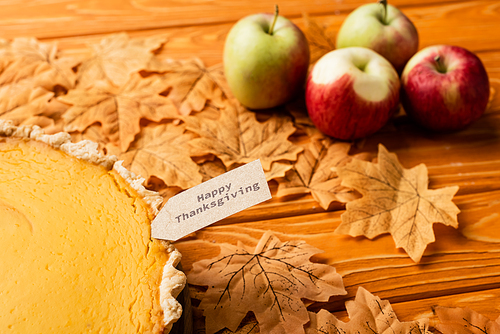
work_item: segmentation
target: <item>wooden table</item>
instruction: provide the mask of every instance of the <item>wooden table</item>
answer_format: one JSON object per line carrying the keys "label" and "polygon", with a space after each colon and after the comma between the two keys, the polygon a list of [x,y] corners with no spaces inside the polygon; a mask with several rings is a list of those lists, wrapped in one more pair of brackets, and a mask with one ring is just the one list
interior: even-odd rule
{"label": "wooden table", "polygon": [[[313,304],[310,309],[325,308],[347,321],[344,305],[345,301],[353,298],[358,287],[362,286],[373,294],[390,301],[400,320],[407,321],[423,317],[431,317],[431,324],[436,321],[432,306],[469,307],[493,320],[500,315],[500,196],[500,53],[500,2],[491,0],[475,1],[440,0],[395,0],[391,2],[402,10],[414,21],[420,36],[420,47],[438,44],[455,44],[475,52],[485,64],[491,83],[491,102],[484,117],[466,130],[450,134],[432,134],[419,129],[407,121],[396,123],[391,131],[383,131],[366,139],[356,150],[375,153],[380,142],[397,155],[406,169],[423,162],[428,166],[431,189],[457,184],[460,188],[454,200],[461,210],[458,229],[436,224],[434,228],[437,241],[429,245],[420,263],[416,264],[402,251],[395,248],[390,234],[371,239],[333,235],[344,209],[342,205],[325,212],[309,195],[289,200],[275,199],[237,214],[178,241],[176,245],[183,254],[182,264],[185,271],[190,272],[193,262],[218,255],[218,244],[224,242],[235,244],[237,240],[253,246],[266,230],[272,230],[282,240],[299,239],[326,251],[312,259],[334,266],[342,276],[348,294],[325,304]],[[80,54],[88,43],[95,43],[109,33],[126,31],[133,37],[160,35],[169,38],[162,52],[166,57],[180,59],[199,57],[209,66],[221,63],[225,36],[237,19],[255,12],[272,12],[274,3],[262,0],[247,1],[171,0],[112,0],[108,1],[82,0],[73,1],[57,0],[21,1],[0,1],[0,38],[9,39],[22,36],[34,36],[43,42],[56,41],[65,54]],[[307,13],[321,25],[329,25],[334,34],[348,13],[365,1],[343,0],[327,0],[309,1],[283,0],[277,2],[281,13],[305,29],[303,14]],[[461,232],[463,228],[481,222],[485,223],[494,242],[484,242],[466,238]]]}

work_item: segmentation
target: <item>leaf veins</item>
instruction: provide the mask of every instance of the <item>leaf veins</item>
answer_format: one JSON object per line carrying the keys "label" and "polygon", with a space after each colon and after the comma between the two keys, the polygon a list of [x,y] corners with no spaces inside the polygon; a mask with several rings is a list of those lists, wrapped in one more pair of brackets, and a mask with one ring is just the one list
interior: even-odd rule
{"label": "leaf veins", "polygon": [[167,40],[162,37],[155,37],[131,39],[126,33],[119,33],[106,36],[97,44],[90,45],[92,52],[91,56],[82,63],[78,72],[78,88],[85,88],[92,87],[96,81],[104,80],[116,86],[123,86],[129,79],[130,75],[146,69],[153,56],[152,51],[160,48]]}
{"label": "leaf veins", "polygon": [[231,169],[237,164],[244,164],[260,158],[265,171],[269,171],[274,161],[284,160],[295,161],[298,155],[303,149],[289,141],[288,137],[296,131],[292,122],[288,117],[274,116],[262,123],[257,121],[255,112],[249,111],[236,102],[232,102],[222,109],[218,121],[191,116],[185,118],[187,129],[196,133],[201,137],[192,141],[193,155],[213,154],[222,160],[227,169]]}
{"label": "leaf veins", "polygon": [[150,65],[148,70],[157,73],[161,73],[164,81],[168,83],[168,94],[164,94],[175,104],[181,114],[185,116],[191,114],[192,111],[198,112],[203,110],[206,105],[209,101],[214,106],[218,108],[224,107],[228,97],[228,89],[223,74],[221,64],[206,68],[201,60],[195,58],[181,61],[172,59],[160,60],[156,59]]}
{"label": "leaf veins", "polygon": [[3,42],[0,47],[0,118],[11,120],[18,125],[29,119],[40,115],[50,110],[53,97],[74,87],[76,76],[72,69],[78,62],[77,58],[60,57],[55,43],[50,44],[40,43],[35,38],[18,38],[10,42]]}
{"label": "leaf veins", "polygon": [[221,244],[221,252],[217,258],[199,261],[193,265],[193,269],[188,275],[188,280],[191,284],[208,286],[208,289],[200,305],[206,318],[206,332],[212,334],[225,327],[234,332],[242,320],[250,311],[254,313],[259,325],[261,332],[290,333],[304,333],[303,325],[310,320],[302,298],[317,301],[327,301],[331,295],[345,294],[341,276],[331,266],[309,262],[311,256],[321,251],[301,241],[282,242],[268,231],[262,237],[255,249],[246,246],[239,242],[237,246]]}
{"label": "leaf veins", "polygon": [[120,148],[122,152],[126,151],[132,141],[140,131],[140,120],[144,118],[156,122],[166,119],[172,119],[178,117],[178,111],[171,101],[159,94],[165,89],[165,83],[157,76],[151,76],[143,79],[139,74],[133,74],[123,86],[117,87],[110,84],[106,81],[98,81],[91,87],[83,89],[79,88],[69,91],[67,95],[61,96],[58,100],[72,105],[63,116],[65,124],[65,131],[77,131],[82,132],[94,123],[101,123],[103,134],[114,145]]}
{"label": "leaf veins", "polygon": [[440,323],[436,325],[437,329],[444,334],[460,333],[469,334],[496,334],[500,333],[500,316],[494,321],[492,321],[486,317],[469,308],[461,308],[441,307],[439,306],[435,308],[435,312],[438,316]]}
{"label": "leaf veins", "polygon": [[387,333],[396,334],[431,334],[428,330],[428,319],[424,319],[410,322],[400,322],[393,310],[389,302],[381,299],[373,295],[364,288],[359,287],[354,301],[350,301],[346,302],[346,307],[349,318],[349,322],[344,322],[339,320],[333,315],[324,309],[319,311],[318,314],[310,312],[311,322],[306,329],[306,334],[354,333],[361,334]]}
{"label": "leaf veins", "polygon": [[201,183],[202,179],[198,165],[190,158],[188,144],[193,135],[185,133],[185,126],[171,124],[151,124],[143,128],[137,139],[131,146],[127,152],[119,155],[119,159],[124,160],[124,166],[133,172],[147,179],[154,176],[164,181],[167,186],[175,186],[185,189],[189,188]]}
{"label": "leaf veins", "polygon": [[458,228],[457,215],[460,209],[451,201],[459,186],[442,188],[437,190],[428,189],[428,178],[426,165],[421,164],[411,169],[404,169],[400,164],[395,154],[389,153],[383,145],[379,145],[378,164],[355,159],[345,166],[338,169],[338,173],[342,180],[342,185],[354,188],[362,194],[362,198],[347,203],[346,210],[341,216],[342,222],[334,233],[355,236],[364,235],[370,239],[384,233],[391,233],[398,248],[403,248],[415,262],[419,262],[427,245],[435,240],[432,225],[437,222]]}
{"label": "leaf veins", "polygon": [[320,136],[314,136],[304,148],[304,150],[298,157],[291,170],[287,172],[285,178],[279,180],[279,185],[277,195],[279,197],[309,193],[311,193],[316,201],[326,210],[333,201],[338,201],[344,203],[355,199],[359,197],[352,189],[341,185],[341,181],[336,172],[331,169],[344,165],[352,159],[348,154],[351,144],[343,142],[338,142],[326,137]]}

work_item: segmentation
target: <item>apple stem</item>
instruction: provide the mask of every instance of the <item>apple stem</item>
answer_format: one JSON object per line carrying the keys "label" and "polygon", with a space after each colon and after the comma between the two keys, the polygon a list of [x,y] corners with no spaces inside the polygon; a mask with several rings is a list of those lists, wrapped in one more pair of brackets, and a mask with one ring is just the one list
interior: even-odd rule
{"label": "apple stem", "polygon": [[434,58],[434,62],[435,61],[437,66],[436,67],[438,71],[438,72],[442,73],[446,73],[446,69],[444,65],[440,56],[438,55]]}
{"label": "apple stem", "polygon": [[272,35],[273,33],[274,28],[279,14],[279,9],[277,4],[275,4],[275,12],[273,21],[268,32],[269,35]]}
{"label": "apple stem", "polygon": [[387,4],[388,4],[387,0],[378,0],[378,3],[382,5],[383,9],[382,23],[385,24],[387,24]]}

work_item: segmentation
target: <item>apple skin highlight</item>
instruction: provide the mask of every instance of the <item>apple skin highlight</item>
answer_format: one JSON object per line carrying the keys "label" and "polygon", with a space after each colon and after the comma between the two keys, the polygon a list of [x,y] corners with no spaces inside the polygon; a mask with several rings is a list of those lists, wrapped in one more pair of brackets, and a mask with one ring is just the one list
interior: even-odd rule
{"label": "apple skin highlight", "polygon": [[[436,131],[450,131],[461,130],[480,118],[486,109],[489,98],[489,81],[487,73],[480,59],[471,52],[460,47],[439,45],[423,49],[409,61],[402,74],[401,101],[406,113],[423,127]],[[435,59],[438,55],[444,67],[444,74],[438,70]]]}
{"label": "apple skin highlight", "polygon": [[389,104],[392,106],[387,108],[388,101],[378,102],[373,102],[361,99],[357,95],[354,90],[352,79],[346,74],[335,83],[335,88],[324,84],[319,84],[313,90],[309,84],[306,93],[306,103],[309,109],[331,110],[328,112],[310,112],[310,117],[312,121],[319,130],[324,133],[335,138],[345,140],[351,140],[365,137],[374,133],[384,126],[392,115],[397,111],[399,100],[398,94],[392,94]]}

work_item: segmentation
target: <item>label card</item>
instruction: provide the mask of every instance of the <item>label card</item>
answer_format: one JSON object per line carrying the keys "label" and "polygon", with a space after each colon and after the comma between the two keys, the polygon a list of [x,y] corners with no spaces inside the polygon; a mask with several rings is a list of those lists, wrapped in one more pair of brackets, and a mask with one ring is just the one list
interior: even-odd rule
{"label": "label card", "polygon": [[151,226],[153,238],[175,241],[193,232],[240,211],[272,198],[260,160],[256,160],[189,189],[169,199],[153,221]]}

